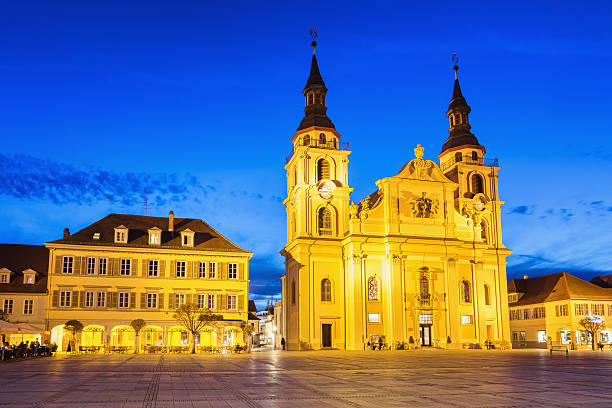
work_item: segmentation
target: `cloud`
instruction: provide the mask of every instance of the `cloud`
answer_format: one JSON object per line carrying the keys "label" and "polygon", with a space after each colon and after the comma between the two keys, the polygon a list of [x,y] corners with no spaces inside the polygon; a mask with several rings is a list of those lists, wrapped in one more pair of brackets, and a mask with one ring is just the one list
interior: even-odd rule
{"label": "cloud", "polygon": [[525,215],[529,215],[533,212],[529,212],[530,209],[529,206],[521,205],[522,206],[514,207],[510,212],[510,214],[518,214]]}
{"label": "cloud", "polygon": [[163,206],[169,200],[174,201],[190,199],[197,196],[204,197],[216,188],[210,185],[204,186],[193,176],[188,175],[111,172],[93,168],[85,169],[60,163],[47,159],[41,159],[26,155],[9,156],[0,154],[0,195],[34,201],[48,201],[57,205],[74,204],[90,205],[102,201],[129,206],[142,203],[146,198],[151,206]]}

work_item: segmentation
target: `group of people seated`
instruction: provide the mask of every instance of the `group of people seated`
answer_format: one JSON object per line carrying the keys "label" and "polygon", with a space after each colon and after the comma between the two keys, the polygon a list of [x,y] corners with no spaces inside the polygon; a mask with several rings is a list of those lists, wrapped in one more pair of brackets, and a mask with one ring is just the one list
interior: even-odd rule
{"label": "group of people seated", "polygon": [[0,358],[5,361],[13,359],[19,359],[45,356],[49,356],[56,351],[57,347],[55,344],[51,345],[41,345],[37,340],[32,342],[26,341],[16,345],[11,345],[7,342],[5,342],[1,345],[0,352]]}

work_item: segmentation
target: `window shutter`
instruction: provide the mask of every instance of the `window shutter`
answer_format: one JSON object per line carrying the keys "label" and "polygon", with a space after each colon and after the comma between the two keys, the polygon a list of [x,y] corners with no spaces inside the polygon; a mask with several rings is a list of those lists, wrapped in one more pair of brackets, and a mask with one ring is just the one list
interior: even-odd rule
{"label": "window shutter", "polygon": [[164,309],[164,295],[163,293],[159,293],[158,296],[158,308],[160,309]]}
{"label": "window shutter", "polygon": [[74,308],[78,306],[78,291],[70,291],[71,295],[70,296],[70,307]]}
{"label": "window shutter", "polygon": [[239,271],[238,272],[238,279],[242,281],[245,279],[244,276],[244,267],[245,267],[244,263],[239,263],[238,266]]}
{"label": "window shutter", "polygon": [[186,261],[186,278],[188,279],[192,279],[193,277],[193,262],[191,261]]}
{"label": "window shutter", "polygon": [[217,301],[216,306],[215,304],[217,310],[222,310],[223,308],[223,296],[222,294],[218,294],[217,297]]}
{"label": "window shutter", "polygon": [[80,272],[78,272],[82,275],[86,275],[87,273],[87,257],[80,257]]}
{"label": "window shutter", "polygon": [[113,267],[115,276],[120,276],[120,263],[121,259],[119,258],[114,258],[113,261],[114,265]]}
{"label": "window shutter", "polygon": [[169,303],[168,308],[170,309],[174,309],[175,307],[176,298],[176,294],[174,293],[170,293],[169,296]]}
{"label": "window shutter", "polygon": [[58,307],[59,305],[59,290],[54,290],[52,294],[52,307]]}
{"label": "window shutter", "polygon": [[131,274],[133,276],[144,276],[143,274],[139,274],[138,271],[138,260],[136,259],[132,259],[131,262],[131,269],[132,267]]}
{"label": "window shutter", "polygon": [[136,297],[136,293],[132,292],[131,292],[129,296],[129,308],[132,309],[135,307]]}
{"label": "window shutter", "polygon": [[219,262],[217,265],[218,270],[217,272],[220,279],[225,279],[227,276],[227,274],[225,270],[226,263]]}
{"label": "window shutter", "polygon": [[194,303],[194,298],[193,300],[194,295],[192,294],[186,294],[186,303],[189,304]]}
{"label": "window shutter", "polygon": [[108,294],[110,302],[108,305],[111,308],[117,308],[118,292],[109,292]]}
{"label": "window shutter", "polygon": [[142,309],[146,309],[146,293],[141,293],[141,299],[140,308]]}
{"label": "window shutter", "polygon": [[76,275],[80,275],[81,273],[80,269],[81,265],[81,257],[75,256],[74,255],[73,274]]}
{"label": "window shutter", "polygon": [[237,298],[237,310],[242,311],[244,310],[244,295],[239,295]]}
{"label": "window shutter", "polygon": [[159,263],[159,267],[158,276],[161,277],[167,277],[166,272],[166,261],[164,260],[160,260]]}
{"label": "window shutter", "polygon": [[107,276],[113,276],[114,274],[114,258],[108,258],[107,261]]}
{"label": "window shutter", "polygon": [[176,265],[177,261],[170,261],[170,277],[175,278],[177,277],[176,272]]}
{"label": "window shutter", "polygon": [[[148,261],[147,259],[143,259],[141,263],[141,276],[146,277],[148,277]],[[158,273],[159,275],[159,270]]]}
{"label": "window shutter", "polygon": [[62,264],[62,256],[58,256],[60,255],[56,256],[55,269],[55,274],[61,274]]}
{"label": "window shutter", "polygon": [[80,291],[79,300],[79,308],[83,308],[84,306],[84,301],[85,293],[84,291]]}

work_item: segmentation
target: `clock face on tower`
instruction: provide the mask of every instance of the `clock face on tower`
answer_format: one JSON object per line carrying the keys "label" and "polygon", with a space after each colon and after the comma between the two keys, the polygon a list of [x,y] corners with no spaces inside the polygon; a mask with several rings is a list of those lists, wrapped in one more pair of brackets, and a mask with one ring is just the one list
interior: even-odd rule
{"label": "clock face on tower", "polygon": [[474,198],[474,203],[473,201],[474,208],[478,210],[478,211],[482,211],[485,207],[486,203],[484,199],[480,195],[476,195]]}
{"label": "clock face on tower", "polygon": [[317,190],[322,198],[327,199],[331,197],[332,197],[334,191],[336,186],[335,185],[331,180],[322,180],[317,186]]}

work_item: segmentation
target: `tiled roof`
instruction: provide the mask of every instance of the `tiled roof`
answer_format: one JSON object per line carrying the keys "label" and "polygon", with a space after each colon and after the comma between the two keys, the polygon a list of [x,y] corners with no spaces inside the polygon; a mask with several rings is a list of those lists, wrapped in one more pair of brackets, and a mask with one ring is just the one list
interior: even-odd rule
{"label": "tiled roof", "polygon": [[605,288],[612,288],[612,274],[607,274],[609,275],[605,275],[594,277],[590,282],[598,286]]}
{"label": "tiled roof", "polygon": [[554,301],[574,299],[612,300],[612,289],[605,289],[576,277],[565,272],[561,272],[542,276],[524,279],[513,279],[508,282],[508,293],[521,293],[523,294],[517,302],[509,305],[511,306],[519,306]]}
{"label": "tiled roof", "polygon": [[254,300],[249,300],[248,303],[248,311],[251,312],[255,313],[257,312],[257,308]]}
{"label": "tiled roof", "polygon": [[[113,213],[81,230],[65,238],[49,242],[52,244],[66,244],[112,246],[159,248],[174,248],[247,253],[249,252],[235,245],[201,219],[179,218],[174,218],[174,231],[168,231],[169,221],[168,217],[156,217],[126,214],[117,214]],[[114,244],[114,229],[122,225],[129,229],[128,233],[127,244]],[[193,248],[181,246],[181,232],[188,229],[195,232]],[[153,246],[149,244],[149,237],[148,230],[155,227],[162,229],[160,245]],[[95,233],[100,233],[99,239],[93,239]]]}
{"label": "tiled roof", "polygon": [[[10,282],[7,284],[0,284],[0,293],[14,292],[21,293],[46,293],[49,256],[48,249],[41,245],[1,244],[0,245],[0,269],[5,268],[11,270]],[[24,284],[23,270],[31,269],[37,272],[34,284]]]}

